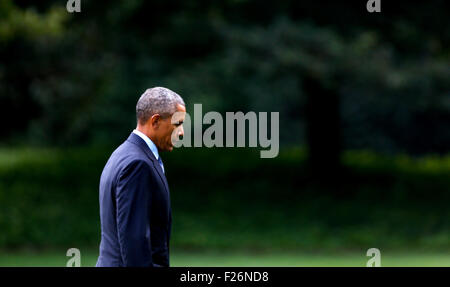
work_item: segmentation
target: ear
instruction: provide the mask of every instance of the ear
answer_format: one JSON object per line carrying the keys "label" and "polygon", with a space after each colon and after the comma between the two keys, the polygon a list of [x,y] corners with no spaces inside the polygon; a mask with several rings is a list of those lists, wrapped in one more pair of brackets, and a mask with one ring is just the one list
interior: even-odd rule
{"label": "ear", "polygon": [[150,122],[153,128],[156,129],[158,128],[160,123],[161,117],[159,114],[155,114],[150,118]]}

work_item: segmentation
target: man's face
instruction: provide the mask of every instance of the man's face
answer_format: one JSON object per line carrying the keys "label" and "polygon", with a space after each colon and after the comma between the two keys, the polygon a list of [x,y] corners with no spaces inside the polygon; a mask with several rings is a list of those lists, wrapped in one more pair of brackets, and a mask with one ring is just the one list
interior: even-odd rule
{"label": "man's face", "polygon": [[161,121],[158,130],[158,146],[159,150],[164,151],[172,151],[174,142],[180,137],[184,135],[184,132],[182,124],[184,121],[186,113],[186,108],[182,105],[178,104],[176,108],[176,112],[170,117],[165,119],[161,119]]}

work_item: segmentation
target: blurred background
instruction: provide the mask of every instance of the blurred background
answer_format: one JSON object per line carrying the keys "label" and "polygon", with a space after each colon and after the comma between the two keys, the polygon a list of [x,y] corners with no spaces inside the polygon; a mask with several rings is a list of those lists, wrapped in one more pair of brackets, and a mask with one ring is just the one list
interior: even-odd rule
{"label": "blurred background", "polygon": [[21,1],[0,0],[0,266],[65,266],[67,248],[80,248],[82,266],[95,266],[100,238],[98,187],[100,174],[111,152],[126,139],[136,124],[135,105],[140,95],[149,87],[166,86],[185,98],[191,116],[194,102],[203,104],[203,112],[251,111],[280,112],[280,154],[274,159],[260,159],[260,148],[182,148],[162,154],[170,187],[173,213],[171,260],[172,266],[365,266],[367,248],[381,249],[381,266],[450,266],[450,226],[448,222],[450,193],[450,9],[448,1],[382,1],[382,13],[367,13],[365,1],[278,1],[263,3],[254,0],[190,1],[81,1],[81,13],[67,13],[64,0]]}

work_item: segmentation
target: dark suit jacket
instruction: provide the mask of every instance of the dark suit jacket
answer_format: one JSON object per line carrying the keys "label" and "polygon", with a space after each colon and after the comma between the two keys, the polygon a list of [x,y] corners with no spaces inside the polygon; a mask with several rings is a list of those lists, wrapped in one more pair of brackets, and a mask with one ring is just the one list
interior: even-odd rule
{"label": "dark suit jacket", "polygon": [[101,239],[99,256],[96,266],[103,267],[145,266],[152,267],[169,266],[169,244],[171,229],[171,212],[169,190],[165,176],[158,162],[148,146],[140,137],[132,133],[126,141],[113,152],[105,166],[101,176],[99,191],[101,230]]}

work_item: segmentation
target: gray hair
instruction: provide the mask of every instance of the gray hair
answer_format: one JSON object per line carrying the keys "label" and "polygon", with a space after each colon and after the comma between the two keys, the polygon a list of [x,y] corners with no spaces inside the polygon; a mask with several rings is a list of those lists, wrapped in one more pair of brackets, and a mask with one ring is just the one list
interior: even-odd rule
{"label": "gray hair", "polygon": [[176,105],[179,104],[185,106],[183,99],[178,94],[174,92],[169,89],[162,87],[153,87],[155,88],[148,89],[142,94],[137,103],[136,108],[136,116],[139,123],[144,124],[155,114],[160,114],[164,118],[171,116],[176,110]]}

